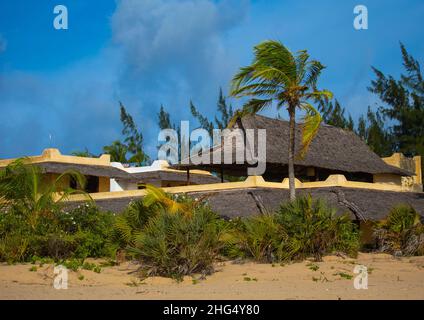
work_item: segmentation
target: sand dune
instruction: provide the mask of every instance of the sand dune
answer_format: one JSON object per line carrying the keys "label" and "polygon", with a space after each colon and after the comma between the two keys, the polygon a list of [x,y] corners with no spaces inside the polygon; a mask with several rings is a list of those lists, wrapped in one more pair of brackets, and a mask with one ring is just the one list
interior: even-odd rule
{"label": "sand dune", "polygon": [[[191,277],[187,277],[180,283],[167,278],[153,277],[140,281],[132,272],[138,268],[134,264],[126,263],[119,266],[103,268],[100,274],[92,271],[69,272],[68,290],[58,290],[53,287],[54,274],[52,265],[44,265],[33,272],[29,271],[31,264],[8,265],[0,265],[0,299],[205,299],[209,300],[216,299],[424,299],[424,257],[397,258],[383,254],[360,254],[357,259],[345,259],[334,256],[325,257],[323,262],[308,262],[294,263],[282,266],[278,265],[251,263],[237,264],[230,262],[216,264],[217,272],[203,280],[195,280]],[[356,290],[353,285],[355,275],[352,271],[357,263],[368,267],[368,289]]]}

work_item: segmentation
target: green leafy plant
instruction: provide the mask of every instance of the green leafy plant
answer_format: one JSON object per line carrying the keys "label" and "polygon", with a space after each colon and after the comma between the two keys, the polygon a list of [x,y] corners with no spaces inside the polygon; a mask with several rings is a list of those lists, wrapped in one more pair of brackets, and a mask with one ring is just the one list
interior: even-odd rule
{"label": "green leafy plant", "polygon": [[91,201],[85,203],[73,209],[66,209],[63,201],[71,194],[79,191],[66,187],[64,179],[72,177],[77,180],[79,185],[83,185],[83,179],[76,171],[60,175],[53,180],[48,180],[37,166],[27,163],[25,158],[12,163],[0,171],[0,261],[15,262],[49,258],[58,260],[75,257],[77,258],[98,257],[109,254],[108,240],[114,219],[114,214],[98,210]]}
{"label": "green leafy plant", "polygon": [[[322,200],[314,200],[309,196],[299,198],[292,202],[284,203],[275,214],[265,214],[239,219],[232,220],[226,239],[225,254],[232,258],[251,258],[260,262],[278,262],[304,259],[313,255],[318,262],[323,255],[339,251],[352,256],[356,256],[359,246],[359,234],[357,228],[346,215],[336,216],[335,211],[327,206]],[[319,266],[311,265],[312,270]]]}
{"label": "green leafy plant", "polygon": [[185,275],[196,273],[209,274],[212,270],[212,264],[219,255],[223,242],[224,227],[225,223],[204,203],[182,195],[172,196],[153,186],[146,186],[147,193],[142,200],[132,202],[122,216],[118,217],[115,223],[112,239],[118,246],[120,250],[125,250],[126,255],[141,262],[140,272],[143,276],[154,275],[161,275],[181,279]]}
{"label": "green leafy plant", "polygon": [[350,280],[354,277],[353,276],[347,273],[343,272],[339,272],[332,274],[335,276],[340,276],[340,277],[345,279]]}
{"label": "green leafy plant", "polygon": [[356,256],[359,246],[359,234],[356,226],[352,223],[347,215],[336,216],[335,210],[327,206],[325,202],[319,199],[315,200],[309,195],[295,200],[295,201],[282,204],[276,215],[276,219],[281,225],[286,232],[287,236],[284,246],[281,250],[283,260],[300,260],[312,255],[318,262],[326,254],[330,254],[336,251],[343,252],[351,256]]}
{"label": "green leafy plant", "polygon": [[230,230],[226,236],[226,244],[225,251],[227,255],[233,258],[241,257],[244,258],[252,258],[257,261],[262,262],[272,262],[281,260],[282,250],[286,236],[285,232],[281,225],[276,220],[276,216],[272,214],[265,214],[241,219],[237,219],[232,221]]}
{"label": "green leafy plant", "polygon": [[150,185],[146,185],[146,189],[147,193],[143,199],[136,201],[132,201],[123,213],[116,218],[111,237],[112,243],[114,243],[120,251],[124,251],[126,256],[131,256],[131,252],[125,249],[132,246],[134,247],[136,238],[138,237],[147,224],[150,219],[154,217],[160,212],[164,210],[172,214],[179,212],[185,215],[190,215],[198,203],[194,200],[183,195],[173,195],[167,194],[161,189]]}
{"label": "green leafy plant", "polygon": [[420,220],[420,216],[412,206],[401,204],[392,208],[386,220],[383,221],[376,224],[374,231],[374,237],[376,241],[377,250],[397,255],[410,256],[424,254],[424,227]]}
{"label": "green leafy plant", "polygon": [[164,210],[160,211],[157,215],[151,218],[145,227],[136,237],[134,246],[129,248],[133,253],[136,258],[143,262],[141,269],[145,275],[161,275],[181,279],[183,275],[188,275],[194,273],[210,274],[213,269],[213,263],[218,256],[221,246],[221,230],[218,216],[205,206],[200,206],[195,209],[191,215],[185,215],[181,213],[170,213]]}
{"label": "green leafy plant", "polygon": [[319,266],[313,263],[308,263],[307,265],[310,270],[315,271],[319,270]]}

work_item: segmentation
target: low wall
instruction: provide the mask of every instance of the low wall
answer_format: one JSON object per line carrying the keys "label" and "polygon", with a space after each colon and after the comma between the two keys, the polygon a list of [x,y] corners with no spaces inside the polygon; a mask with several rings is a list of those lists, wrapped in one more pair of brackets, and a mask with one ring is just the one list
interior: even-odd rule
{"label": "low wall", "polygon": [[[43,151],[42,155],[26,157],[25,158],[28,162],[33,164],[47,162],[54,162],[74,164],[91,165],[97,165],[110,166],[110,155],[106,154],[101,155],[99,158],[81,157],[76,156],[62,155],[58,149],[50,148]],[[18,159],[4,159],[0,161],[0,167],[4,167],[8,165]]]}
{"label": "low wall", "polygon": [[[288,178],[284,179],[281,183],[275,182],[267,182],[260,176],[250,176],[244,181],[197,185],[193,185],[172,187],[167,187],[163,188],[164,191],[171,194],[214,191],[219,191],[239,189],[260,188],[283,189],[289,189],[289,182]],[[347,180],[344,175],[330,175],[325,181],[309,182],[302,182],[296,179],[295,184],[297,189],[308,189],[321,188],[338,187],[377,190],[384,191],[406,192],[413,191],[404,186],[394,185],[382,183],[371,183],[351,181]],[[127,198],[141,197],[146,194],[146,190],[123,190],[125,191],[103,192],[89,194],[95,200],[121,198],[129,197]],[[72,195],[69,200],[72,201],[83,201],[85,198],[81,195]]]}

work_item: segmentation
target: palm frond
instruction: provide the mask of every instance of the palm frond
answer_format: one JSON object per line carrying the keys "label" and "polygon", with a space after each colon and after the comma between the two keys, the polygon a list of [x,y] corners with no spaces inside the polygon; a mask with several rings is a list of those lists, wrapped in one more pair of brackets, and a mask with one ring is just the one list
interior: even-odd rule
{"label": "palm frond", "polygon": [[177,202],[173,199],[160,188],[150,185],[146,185],[147,193],[143,199],[143,204],[148,207],[155,204],[161,205],[160,206],[171,213],[175,213],[179,212],[184,213],[190,212],[189,211],[186,204]]}
{"label": "palm frond", "polygon": [[322,120],[320,113],[310,104],[304,101],[300,107],[306,112],[303,118],[302,131],[302,145],[299,153],[299,157],[302,158],[304,157],[307,151],[310,144],[313,140],[317,133]]}
{"label": "palm frond", "polygon": [[230,128],[234,125],[238,118],[240,118],[246,115],[256,114],[272,104],[273,99],[259,99],[253,98],[246,103],[241,110],[237,110],[234,115],[232,119],[229,122],[228,127]]}
{"label": "palm frond", "polygon": [[305,72],[305,78],[303,79],[303,83],[307,86],[312,88],[315,89],[316,87],[317,82],[318,78],[325,66],[320,63],[319,61],[313,60],[307,62]]}

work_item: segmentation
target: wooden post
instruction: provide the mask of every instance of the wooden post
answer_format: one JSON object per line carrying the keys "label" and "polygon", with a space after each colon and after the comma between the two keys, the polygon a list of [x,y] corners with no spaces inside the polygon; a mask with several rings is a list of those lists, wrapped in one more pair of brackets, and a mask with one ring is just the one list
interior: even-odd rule
{"label": "wooden post", "polygon": [[187,175],[187,185],[190,185],[190,169],[188,168],[186,169]]}
{"label": "wooden post", "polygon": [[220,168],[221,182],[222,184],[224,181],[224,171],[222,165]]}

